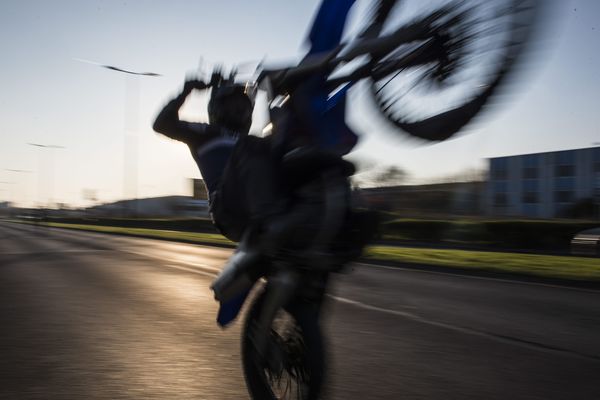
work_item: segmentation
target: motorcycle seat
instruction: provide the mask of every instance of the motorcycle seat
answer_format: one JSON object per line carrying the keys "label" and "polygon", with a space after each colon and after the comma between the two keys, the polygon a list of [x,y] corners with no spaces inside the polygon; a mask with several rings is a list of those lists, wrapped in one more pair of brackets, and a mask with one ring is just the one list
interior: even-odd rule
{"label": "motorcycle seat", "polygon": [[284,155],[282,164],[285,175],[294,180],[308,180],[320,175],[325,171],[336,169],[340,172],[342,176],[349,177],[355,173],[355,168],[354,164],[342,158],[338,155],[322,150],[309,147],[302,147],[292,150]]}

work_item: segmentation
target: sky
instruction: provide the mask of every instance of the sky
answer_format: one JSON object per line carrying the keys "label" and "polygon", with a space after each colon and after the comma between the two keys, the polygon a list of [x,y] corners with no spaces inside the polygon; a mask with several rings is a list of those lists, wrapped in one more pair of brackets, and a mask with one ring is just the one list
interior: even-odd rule
{"label": "sky", "polygon": [[[186,146],[153,133],[151,124],[163,105],[180,91],[185,76],[219,63],[244,67],[265,58],[270,63],[292,62],[301,56],[305,34],[319,1],[243,0],[201,1],[48,1],[6,0],[0,2],[0,197],[24,206],[57,202],[80,206],[138,196],[143,197],[191,193],[189,178],[201,177]],[[596,0],[547,1],[549,19],[515,88],[495,110],[469,126],[464,134],[440,144],[427,144],[377,128],[372,111],[365,107],[365,93],[358,88],[350,93],[348,120],[362,135],[354,156],[361,165],[398,166],[408,173],[410,182],[426,182],[473,168],[483,168],[487,157],[587,147],[600,143],[600,39],[600,2]],[[205,121],[206,96],[196,95],[186,104],[181,116],[191,120]],[[161,73],[162,77],[132,77],[78,60],[88,60],[132,70]],[[260,130],[264,118],[258,115],[253,130]],[[27,143],[62,146],[54,149],[35,147]]]}

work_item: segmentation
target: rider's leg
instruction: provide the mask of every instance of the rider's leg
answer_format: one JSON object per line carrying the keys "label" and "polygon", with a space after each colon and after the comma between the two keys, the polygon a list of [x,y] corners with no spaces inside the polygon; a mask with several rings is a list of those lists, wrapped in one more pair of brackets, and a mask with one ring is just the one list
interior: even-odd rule
{"label": "rider's leg", "polygon": [[217,191],[213,194],[211,208],[215,224],[223,234],[231,240],[239,242],[246,231],[250,228],[256,232],[260,232],[262,222],[272,216],[283,213],[287,206],[286,199],[276,163],[266,140],[255,137],[248,137],[240,140],[236,146],[221,179],[221,183]]}
{"label": "rider's leg", "polygon": [[245,203],[245,208],[248,214],[248,224],[247,229],[253,229],[258,237],[258,247],[261,252],[271,256],[277,254],[282,247],[289,246],[298,228],[308,222],[314,213],[314,207],[310,200],[295,193],[293,201],[291,191],[281,175],[282,165],[272,150],[271,144],[268,140],[252,137],[248,137],[234,153],[234,166],[237,174],[238,194],[237,201]]}

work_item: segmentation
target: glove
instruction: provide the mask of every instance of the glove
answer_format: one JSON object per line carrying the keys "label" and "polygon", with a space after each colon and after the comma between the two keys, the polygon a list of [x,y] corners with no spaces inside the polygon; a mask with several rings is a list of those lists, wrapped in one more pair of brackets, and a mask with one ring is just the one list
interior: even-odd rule
{"label": "glove", "polygon": [[203,81],[196,79],[189,79],[185,81],[183,91],[184,93],[189,94],[192,90],[196,89],[197,90],[202,90],[207,88],[211,86]]}

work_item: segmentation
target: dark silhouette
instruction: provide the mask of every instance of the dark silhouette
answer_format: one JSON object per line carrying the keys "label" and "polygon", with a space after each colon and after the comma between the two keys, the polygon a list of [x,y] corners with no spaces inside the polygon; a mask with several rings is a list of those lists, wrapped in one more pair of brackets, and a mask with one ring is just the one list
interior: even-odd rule
{"label": "dark silhouette", "polygon": [[[258,223],[283,211],[280,183],[274,165],[274,159],[270,150],[271,144],[269,139],[248,136],[254,103],[253,95],[247,87],[233,83],[233,77],[225,80],[218,71],[208,83],[193,79],[186,81],[182,92],[165,106],[157,117],[153,127],[156,131],[176,140],[186,143],[201,172],[208,191],[211,215],[216,226],[225,236],[234,241],[239,241],[246,227],[252,223]],[[194,90],[205,90],[211,88],[211,98],[208,105],[209,123],[195,123],[179,120],[178,112],[186,98]]]}

